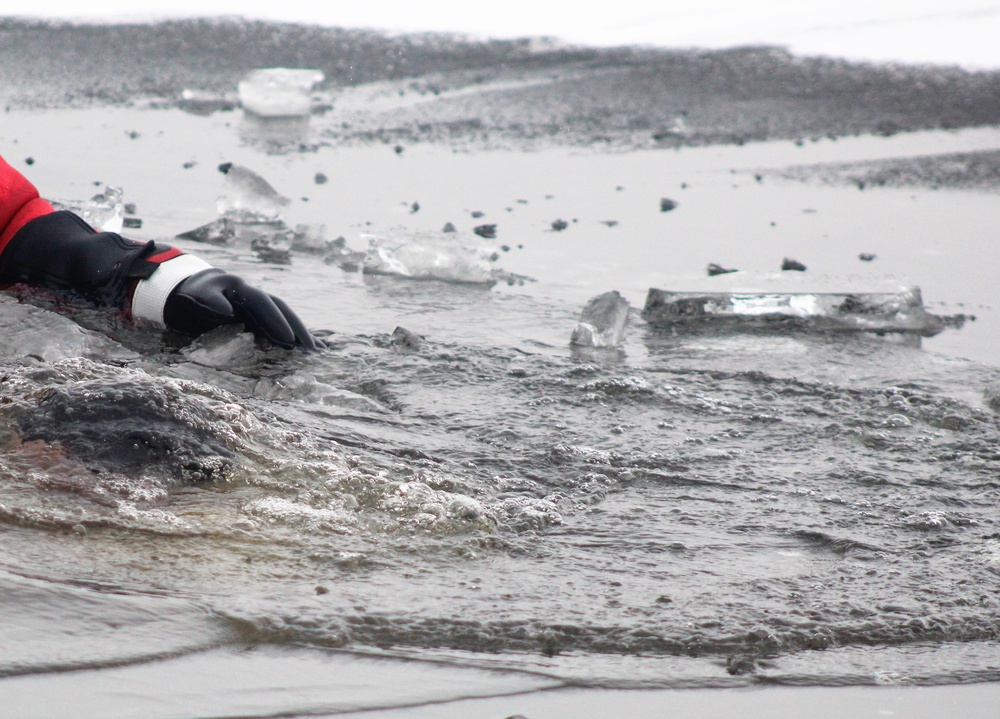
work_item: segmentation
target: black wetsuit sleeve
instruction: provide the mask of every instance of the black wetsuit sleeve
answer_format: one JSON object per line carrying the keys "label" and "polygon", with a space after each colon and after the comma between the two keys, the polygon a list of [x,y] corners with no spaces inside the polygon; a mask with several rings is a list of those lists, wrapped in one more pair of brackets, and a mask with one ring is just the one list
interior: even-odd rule
{"label": "black wetsuit sleeve", "polygon": [[77,294],[99,307],[127,308],[130,292],[136,280],[148,278],[158,267],[158,263],[149,260],[170,251],[171,247],[153,242],[140,242],[124,238],[115,233],[97,232],[79,217],[69,212],[61,211],[47,214],[29,221],[14,235],[0,256],[0,285],[26,284],[52,290]]}

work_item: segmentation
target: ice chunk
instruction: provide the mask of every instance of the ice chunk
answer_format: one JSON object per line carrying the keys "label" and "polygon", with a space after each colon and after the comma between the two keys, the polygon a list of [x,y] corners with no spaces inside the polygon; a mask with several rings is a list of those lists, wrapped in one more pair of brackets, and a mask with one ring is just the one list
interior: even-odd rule
{"label": "ice chunk", "polygon": [[298,224],[294,228],[291,239],[291,249],[297,252],[303,252],[313,254],[326,254],[332,251],[338,243],[342,246],[346,241],[342,238],[330,239],[327,234],[327,229],[325,225]]}
{"label": "ice chunk", "polygon": [[291,200],[278,192],[261,176],[249,168],[228,162],[220,165],[218,169],[225,175],[225,191],[217,200],[218,213],[237,222],[268,222],[277,220],[286,207],[290,204]]}
{"label": "ice chunk", "polygon": [[610,291],[595,297],[590,300],[581,313],[580,319],[571,336],[571,344],[592,347],[616,347],[623,341],[630,305],[617,291]]}
{"label": "ice chunk", "polygon": [[208,367],[230,369],[255,365],[256,353],[254,337],[240,325],[233,324],[220,327],[203,334],[182,350],[182,354],[190,361]]}
{"label": "ice chunk", "polygon": [[251,248],[261,261],[273,264],[291,264],[291,253],[292,231],[285,229],[266,233],[261,233],[251,239]]}
{"label": "ice chunk", "polygon": [[106,185],[104,191],[95,195],[79,208],[79,214],[88,224],[99,231],[106,232],[120,232],[123,228],[125,209],[123,198],[123,192],[121,188]]}
{"label": "ice chunk", "polygon": [[394,231],[390,237],[384,238],[371,235],[363,235],[368,241],[369,245],[363,266],[363,273],[371,274],[393,275],[415,279],[486,285],[491,286],[496,283],[497,277],[492,266],[496,255],[487,248],[464,243],[452,233],[418,232],[406,232]]}
{"label": "ice chunk", "polygon": [[719,293],[671,292],[653,288],[649,290],[642,315],[651,325],[671,328],[713,321],[725,321],[757,325],[779,323],[825,330],[846,330],[882,333],[902,332],[931,337],[940,332],[946,324],[941,318],[925,310],[919,288],[913,287],[896,292],[872,293],[809,293],[725,292]]}
{"label": "ice chunk", "polygon": [[195,115],[209,115],[218,111],[230,111],[235,109],[237,105],[237,100],[229,95],[222,95],[209,91],[193,89],[184,89],[176,102],[180,109]]}
{"label": "ice chunk", "polygon": [[246,111],[262,117],[293,117],[310,115],[311,107],[310,93],[315,86],[325,79],[322,71],[311,69],[275,68],[251,70],[238,85],[238,91],[241,104]]}
{"label": "ice chunk", "polygon": [[233,221],[229,218],[224,216],[216,220],[186,232],[180,233],[176,237],[204,243],[219,245],[225,245],[230,243],[236,235]]}

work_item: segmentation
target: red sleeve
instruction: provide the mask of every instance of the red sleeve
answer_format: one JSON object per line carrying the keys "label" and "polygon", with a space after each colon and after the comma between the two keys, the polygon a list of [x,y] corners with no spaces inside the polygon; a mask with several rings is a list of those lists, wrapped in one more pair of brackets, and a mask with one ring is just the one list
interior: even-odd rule
{"label": "red sleeve", "polygon": [[4,251],[9,241],[20,228],[31,220],[54,211],[52,205],[40,198],[37,190],[27,179],[0,157],[0,255]]}

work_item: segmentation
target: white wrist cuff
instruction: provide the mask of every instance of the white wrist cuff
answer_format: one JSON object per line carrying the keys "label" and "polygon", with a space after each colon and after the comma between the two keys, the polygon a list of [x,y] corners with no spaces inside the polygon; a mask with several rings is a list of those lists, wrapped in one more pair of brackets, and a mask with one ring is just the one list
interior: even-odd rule
{"label": "white wrist cuff", "polygon": [[152,321],[161,326],[165,326],[163,310],[170,293],[185,279],[212,266],[199,258],[185,253],[160,264],[150,277],[139,281],[133,294],[131,305],[132,318]]}

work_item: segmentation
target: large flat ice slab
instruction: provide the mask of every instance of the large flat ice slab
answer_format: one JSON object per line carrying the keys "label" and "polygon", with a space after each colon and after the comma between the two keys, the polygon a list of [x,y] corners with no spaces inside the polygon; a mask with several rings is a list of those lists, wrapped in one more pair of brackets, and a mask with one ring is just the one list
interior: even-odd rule
{"label": "large flat ice slab", "polygon": [[919,288],[911,287],[895,292],[864,293],[698,292],[675,292],[650,288],[642,315],[650,325],[673,328],[711,322],[744,323],[750,325],[782,324],[822,330],[862,331],[880,333],[913,333],[929,337],[938,333],[946,326],[942,319],[925,310]]}

